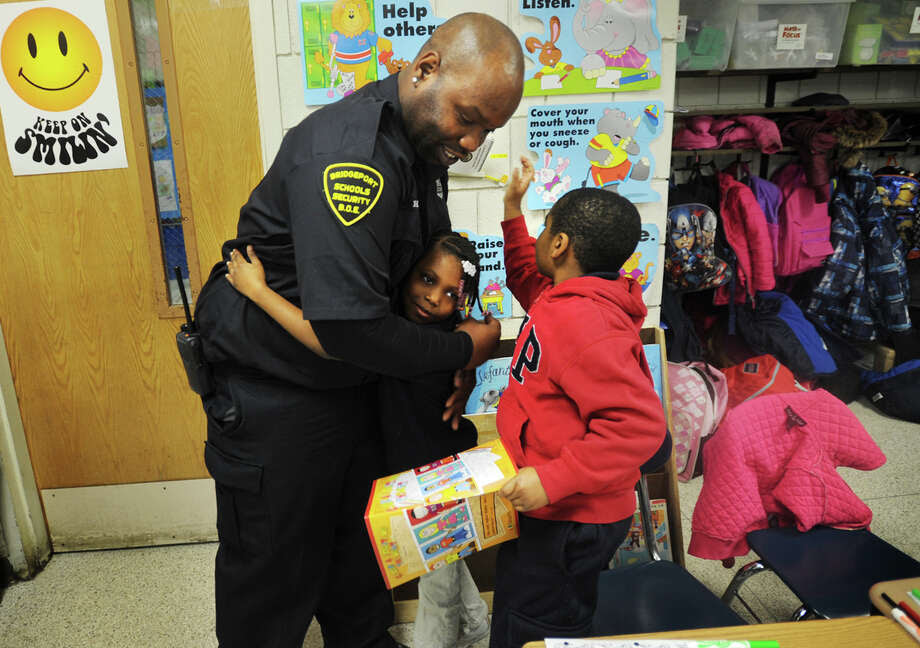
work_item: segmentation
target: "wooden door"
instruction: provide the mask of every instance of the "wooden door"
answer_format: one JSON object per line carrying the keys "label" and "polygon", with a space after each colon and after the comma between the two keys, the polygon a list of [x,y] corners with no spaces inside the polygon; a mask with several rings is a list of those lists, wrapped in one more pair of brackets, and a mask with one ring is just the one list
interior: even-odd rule
{"label": "wooden door", "polygon": [[[164,268],[156,233],[150,222],[156,214],[128,3],[106,0],[128,162],[125,169],[13,177],[4,143],[0,140],[0,269],[0,317],[30,455],[55,541],[51,498],[70,492],[100,494],[91,487],[206,479],[202,456],[205,427],[200,402],[187,386],[174,340],[182,320],[180,307],[163,308]],[[169,105],[186,240],[198,246],[188,250],[193,289],[199,286],[198,265],[206,271],[218,258],[220,242],[233,235],[239,207],[262,175],[248,8],[245,1],[157,0],[161,34],[172,36],[162,49]],[[90,499],[90,506],[105,507],[104,498]],[[132,504],[143,515],[144,501]],[[111,538],[100,545],[119,544]]]}

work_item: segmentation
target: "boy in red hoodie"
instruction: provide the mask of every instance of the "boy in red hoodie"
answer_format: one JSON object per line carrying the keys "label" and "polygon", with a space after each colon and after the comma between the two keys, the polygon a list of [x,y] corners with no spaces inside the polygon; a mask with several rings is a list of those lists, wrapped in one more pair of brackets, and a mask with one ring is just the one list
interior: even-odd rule
{"label": "boy in red hoodie", "polygon": [[656,394],[638,333],[647,313],[639,284],[617,272],[638,244],[641,228],[640,217],[633,203],[613,192],[590,188],[573,190],[560,198],[547,215],[544,230],[536,241],[529,236],[519,205],[535,173],[529,160],[522,157],[522,170],[514,170],[504,196],[504,245],[508,287],[527,312],[516,342],[507,390],[502,395],[497,416],[498,432],[520,470],[500,491],[520,513],[520,538],[502,545],[498,555],[490,648],[519,648],[524,642],[551,637],[589,637],[597,600],[597,579],[626,535],[636,506],[633,490],[639,478],[639,467],[656,452],[664,439],[666,427],[662,405]]}

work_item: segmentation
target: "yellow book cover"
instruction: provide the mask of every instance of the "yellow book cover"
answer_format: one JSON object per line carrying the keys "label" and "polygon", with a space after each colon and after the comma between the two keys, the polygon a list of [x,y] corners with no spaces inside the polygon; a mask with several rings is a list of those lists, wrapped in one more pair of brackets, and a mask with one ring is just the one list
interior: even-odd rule
{"label": "yellow book cover", "polygon": [[378,563],[388,588],[392,588],[478,551],[518,537],[517,515],[510,503],[496,493],[505,482],[516,474],[516,469],[501,441],[497,439],[412,470],[381,478],[374,482],[365,515],[365,521]]}

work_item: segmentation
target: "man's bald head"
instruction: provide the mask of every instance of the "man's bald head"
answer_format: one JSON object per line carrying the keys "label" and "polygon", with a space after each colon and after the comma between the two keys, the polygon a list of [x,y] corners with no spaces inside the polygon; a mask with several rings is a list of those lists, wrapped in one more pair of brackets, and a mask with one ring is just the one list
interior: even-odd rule
{"label": "man's bald head", "polygon": [[523,83],[524,60],[521,46],[517,37],[507,25],[486,14],[469,12],[457,15],[439,26],[421,49],[420,54],[432,50],[439,52],[441,59],[441,66],[445,68],[444,72],[462,71],[487,67],[490,74],[500,73],[506,76],[509,81]]}
{"label": "man's bald head", "polygon": [[477,13],[465,13],[454,17],[438,27],[409,66],[399,72],[399,100],[409,139],[418,154],[427,161],[445,166],[465,158],[480,146],[489,133],[507,123],[519,104],[523,88],[523,54],[519,40],[507,26],[488,15]]}

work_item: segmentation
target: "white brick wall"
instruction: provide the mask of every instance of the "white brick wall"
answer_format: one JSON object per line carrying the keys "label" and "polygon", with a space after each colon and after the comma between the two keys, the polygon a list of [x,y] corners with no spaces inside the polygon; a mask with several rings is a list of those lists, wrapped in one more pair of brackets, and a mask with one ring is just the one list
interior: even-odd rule
{"label": "white brick wall", "polygon": [[[524,98],[515,114],[505,127],[496,132],[492,153],[507,153],[508,159],[488,161],[486,171],[498,178],[527,151],[526,130],[527,111],[533,105],[563,103],[659,100],[665,107],[663,131],[650,148],[656,162],[653,187],[662,197],[661,202],[638,205],[644,222],[656,223],[660,233],[659,264],[653,283],[644,294],[650,310],[646,325],[657,325],[662,284],[662,269],[667,187],[673,117],[676,45],[674,41],[679,0],[657,0],[658,29],[662,37],[662,84],[660,90],[603,95],[577,95]],[[298,9],[300,0],[250,0],[264,163],[269,166],[284,133],[317,107],[305,107]],[[450,183],[449,206],[454,227],[491,235],[501,235],[502,188],[489,179],[454,177]],[[546,30],[540,21],[520,14],[518,0],[430,0],[436,16],[446,19],[461,12],[478,11],[489,14],[506,23],[518,34]],[[525,217],[533,233],[542,222],[545,212],[527,212]],[[513,317],[503,322],[503,334],[514,338],[520,321]],[[524,313],[516,302],[512,313],[519,318]]]}
{"label": "white brick wall", "polygon": [[[666,108],[663,133],[651,146],[656,162],[653,186],[663,198],[660,202],[639,205],[644,222],[653,222],[659,227],[663,258],[667,181],[670,167],[674,104],[693,110],[725,108],[762,108],[767,97],[767,75],[760,73],[686,77],[675,78],[677,0],[658,0],[658,28],[662,38],[662,88],[653,92],[620,94],[623,101],[660,100]],[[250,0],[264,154],[266,167],[274,156],[283,133],[316,108],[303,104],[303,80],[298,23],[299,0]],[[777,83],[775,105],[789,105],[795,98],[816,92],[841,93],[854,103],[882,106],[892,103],[920,102],[920,70],[906,65],[903,70],[878,72],[867,68],[863,71],[819,70],[815,79]],[[488,179],[452,177],[449,206],[455,227],[492,235],[500,235],[501,188]],[[611,95],[578,95],[524,98],[510,122],[496,133],[492,153],[507,153],[508,159],[488,161],[486,171],[499,178],[526,150],[525,132],[528,108],[540,104],[616,101],[619,97]],[[517,0],[430,0],[435,14],[446,19],[462,11],[482,11],[507,23],[516,33],[539,32],[546,28],[537,20],[519,13]],[[657,324],[663,271],[660,265],[653,285],[644,293],[650,312],[647,324]],[[920,164],[914,147],[909,158],[903,151],[894,151],[900,163],[917,168]],[[891,151],[877,151],[866,157],[871,166],[882,166]],[[532,232],[542,223],[544,212],[525,213]],[[760,166],[758,154],[744,155],[756,173]],[[724,167],[730,160],[724,156],[702,156]],[[773,156],[769,170],[787,160],[787,156]],[[517,331],[517,322],[508,322],[508,330]],[[675,158],[682,164],[684,155],[678,153]],[[522,313],[516,304],[514,314]]]}

